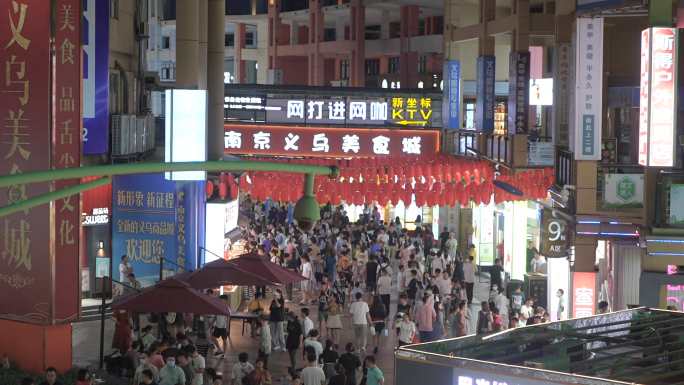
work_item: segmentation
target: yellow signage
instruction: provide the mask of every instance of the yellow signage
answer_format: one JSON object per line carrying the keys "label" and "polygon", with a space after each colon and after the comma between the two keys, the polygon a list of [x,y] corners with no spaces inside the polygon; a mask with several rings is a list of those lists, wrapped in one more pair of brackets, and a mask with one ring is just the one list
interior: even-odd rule
{"label": "yellow signage", "polygon": [[431,98],[412,98],[414,97],[403,98],[397,97],[399,98],[392,98],[390,106],[391,114],[391,120],[398,124],[407,125],[417,125],[426,124],[432,114],[432,102]]}

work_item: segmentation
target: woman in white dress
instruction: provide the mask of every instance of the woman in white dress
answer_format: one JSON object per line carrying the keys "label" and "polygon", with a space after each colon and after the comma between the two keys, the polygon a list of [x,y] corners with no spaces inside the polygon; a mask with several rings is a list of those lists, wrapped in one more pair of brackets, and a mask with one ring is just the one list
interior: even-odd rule
{"label": "woman in white dress", "polygon": [[455,235],[452,231],[449,236],[449,238],[446,242],[447,251],[449,259],[453,262],[455,260],[458,242],[455,237]]}

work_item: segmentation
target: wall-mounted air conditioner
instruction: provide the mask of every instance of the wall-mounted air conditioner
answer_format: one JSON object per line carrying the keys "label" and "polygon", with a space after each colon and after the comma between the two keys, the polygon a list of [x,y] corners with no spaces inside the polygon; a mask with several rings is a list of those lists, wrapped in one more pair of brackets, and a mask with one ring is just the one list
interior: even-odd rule
{"label": "wall-mounted air conditioner", "polygon": [[130,153],[129,149],[130,121],[129,117],[126,115],[112,115],[112,155],[126,155]]}

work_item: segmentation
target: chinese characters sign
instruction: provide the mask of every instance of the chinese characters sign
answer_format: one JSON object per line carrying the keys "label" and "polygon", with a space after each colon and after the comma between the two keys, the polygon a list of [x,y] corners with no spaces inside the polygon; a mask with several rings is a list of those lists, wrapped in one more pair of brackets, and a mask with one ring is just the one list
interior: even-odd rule
{"label": "chinese characters sign", "polygon": [[280,126],[225,125],[224,152],[232,154],[304,156],[339,157],[372,157],[386,155],[414,155],[435,153],[439,151],[439,131],[433,130],[402,130],[347,128],[300,127]]}
{"label": "chinese characters sign", "polygon": [[675,153],[676,106],[677,72],[678,53],[676,48],[678,44],[678,30],[673,28],[650,28],[642,32],[640,99],[639,142],[639,151],[638,160],[640,165],[659,167],[674,167],[676,158]]}
{"label": "chinese characters sign", "polygon": [[588,272],[573,272],[573,290],[572,294],[573,314],[573,318],[584,317],[595,315],[596,301],[596,273]]}
{"label": "chinese characters sign", "polygon": [[599,18],[591,19],[577,18],[576,56],[575,60],[576,64],[575,121],[574,152],[576,160],[600,160],[602,120],[603,38],[603,19]]}
{"label": "chinese characters sign", "polygon": [[454,129],[459,129],[460,125],[460,61],[445,61],[443,79],[444,79],[443,102],[446,103],[446,109],[443,109],[442,113],[443,123],[443,128]]}
{"label": "chinese characters sign", "polygon": [[643,204],[644,174],[605,174],[603,191],[604,193],[604,207],[609,208],[642,208]]}
{"label": "chinese characters sign", "polygon": [[107,154],[109,150],[109,117],[108,113],[109,89],[109,8],[107,2],[92,0],[85,0],[83,14],[84,18],[83,39],[83,154]]}
{"label": "chinese characters sign", "polygon": [[[55,0],[56,23],[54,30],[55,57],[53,71],[53,111],[52,115],[54,160],[53,167],[57,169],[77,168],[81,166],[82,138],[81,104],[82,52],[80,40],[81,24],[80,0]],[[55,285],[55,319],[66,320],[77,316],[80,308],[79,297],[74,295],[81,288],[73,278],[73,272],[78,270],[80,263],[79,259],[80,241],[80,225],[82,221],[80,209],[80,195],[76,194],[56,201],[53,206],[54,214],[55,279],[59,284]],[[79,180],[54,181],[56,191],[79,184]]]}
{"label": "chinese characters sign", "polygon": [[[601,157],[600,164],[611,165],[617,164],[617,138],[608,138],[606,139],[602,139],[601,148]],[[603,167],[599,166],[597,170],[597,190],[601,192],[603,185],[604,175],[610,173],[611,169],[610,167]]]}
{"label": "chinese characters sign", "polygon": [[494,88],[495,72],[495,56],[477,57],[477,82],[476,105],[476,131],[494,132],[494,104],[495,92]]}
{"label": "chinese characters sign", "polygon": [[529,92],[530,70],[530,51],[511,52],[509,58],[510,63],[509,72],[509,93],[508,120],[509,134],[527,134],[529,131]]}
{"label": "chinese characters sign", "polygon": [[572,58],[573,52],[571,44],[557,44],[554,48],[554,56],[553,81],[556,86],[554,94],[553,123],[553,140],[554,144],[563,146],[569,144],[569,124],[570,106],[569,106],[571,86],[571,75],[574,70],[573,62]]}
{"label": "chinese characters sign", "polygon": [[[0,174],[5,175],[45,170],[50,169],[51,140],[50,123],[50,46],[51,10],[50,3],[41,0],[0,1],[0,63],[3,75],[0,80]],[[13,318],[33,322],[48,323],[54,319],[52,295],[53,291],[50,228],[50,205],[43,205],[0,218],[0,293],[0,312]],[[48,183],[38,183],[0,188],[1,205],[5,206],[49,193]],[[71,279],[78,285],[80,273],[77,267]],[[80,290],[80,286],[73,291],[72,296],[77,297]],[[55,47],[59,59],[59,47]],[[73,129],[74,137],[79,133]]]}
{"label": "chinese characters sign", "polygon": [[564,257],[566,254],[568,230],[567,221],[555,212],[547,208],[543,208],[541,215],[541,227],[540,254],[541,254],[547,257],[556,258]]}

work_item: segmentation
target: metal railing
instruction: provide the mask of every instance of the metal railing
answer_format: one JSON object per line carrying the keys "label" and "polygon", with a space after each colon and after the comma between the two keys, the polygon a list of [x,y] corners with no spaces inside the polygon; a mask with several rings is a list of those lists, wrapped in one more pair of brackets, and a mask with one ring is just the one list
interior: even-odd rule
{"label": "metal railing", "polygon": [[571,185],[573,181],[573,164],[574,160],[572,152],[565,150],[560,150],[556,156],[555,169],[555,183],[560,189],[565,185]]}
{"label": "metal railing", "polygon": [[477,144],[476,135],[475,131],[459,130],[453,134],[452,153],[455,155],[465,157],[471,157],[474,155],[467,151],[467,148],[477,148],[476,145]]}
{"label": "metal railing", "polygon": [[512,162],[511,156],[513,151],[510,151],[511,141],[511,135],[506,135],[488,134],[487,137],[487,144],[486,155],[497,161],[508,164]]}

